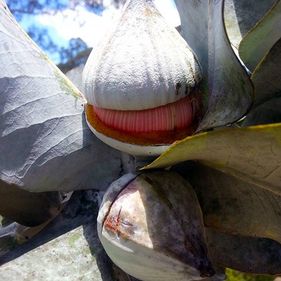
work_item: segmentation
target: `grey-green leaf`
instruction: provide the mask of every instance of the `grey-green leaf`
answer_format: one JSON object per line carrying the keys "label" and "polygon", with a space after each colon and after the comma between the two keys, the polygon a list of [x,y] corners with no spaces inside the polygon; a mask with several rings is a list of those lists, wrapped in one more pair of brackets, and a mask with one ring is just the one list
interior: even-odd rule
{"label": "grey-green leaf", "polygon": [[226,27],[228,36],[233,46],[238,49],[239,44],[242,38],[249,30],[253,28],[255,24],[259,21],[272,6],[277,0],[258,0],[260,1],[252,0],[225,0],[225,12],[224,14]]}
{"label": "grey-green leaf", "polygon": [[280,162],[281,156],[281,123],[269,124],[256,126],[252,126],[244,128],[235,128],[221,129],[192,136],[185,139],[174,144],[164,153],[145,168],[157,168],[170,166],[182,162],[190,160],[196,160],[209,166],[239,178],[246,182],[254,184],[278,194],[281,194],[281,168]]}
{"label": "grey-green leaf", "polygon": [[[261,104],[261,103],[266,101],[277,95],[281,93],[281,81],[280,77],[281,69],[281,39],[279,39],[262,60],[256,68],[251,77],[255,87],[255,105]],[[281,21],[280,24],[281,26]]]}
{"label": "grey-green leaf", "polygon": [[76,67],[67,72],[66,71],[66,75],[79,90],[81,91],[83,90],[82,83],[82,73],[84,68],[84,64],[81,65]]}
{"label": "grey-green leaf", "polygon": [[226,33],[223,16],[223,10],[224,0],[196,1],[175,0],[181,17],[183,37],[191,47],[197,56],[202,67],[205,78],[208,85],[205,88],[204,98],[205,108],[205,114],[199,126],[199,130],[222,126],[236,121],[244,115],[252,104],[253,94],[253,88],[249,78],[246,72],[235,55],[232,49]]}
{"label": "grey-green leaf", "polygon": [[224,234],[215,230],[216,229],[207,228],[206,230],[208,245],[210,256],[214,263],[218,266],[232,268],[244,272],[259,274],[269,274],[273,275],[280,274],[281,270],[281,245],[278,243],[270,239],[235,235]]}
{"label": "grey-green leaf", "polygon": [[0,179],[8,183],[14,184],[30,191],[71,190],[85,188],[105,189],[120,173],[120,154],[97,140],[87,127],[83,112],[83,105],[84,101],[76,87],[52,64],[14,20],[3,1],[0,0],[0,62],[2,66],[0,70]]}
{"label": "grey-green leaf", "polygon": [[16,221],[22,225],[33,226],[41,224],[50,219],[58,213],[60,209],[61,205],[61,197],[59,192],[52,192],[32,193],[18,188],[14,185],[9,185],[4,182],[0,180],[0,214],[9,219],[10,220]]}
{"label": "grey-green leaf", "polygon": [[181,34],[188,44],[196,54],[203,69],[205,77],[208,71],[208,1],[186,0],[175,0],[176,5],[180,16],[181,22]]}
{"label": "grey-green leaf", "polygon": [[[257,125],[275,123],[281,123],[281,97],[279,96],[274,98],[273,98],[265,102],[251,110],[249,114],[247,115],[242,124],[244,127],[252,125]],[[281,95],[281,90],[280,93]]]}
{"label": "grey-green leaf", "polygon": [[194,188],[197,194],[203,213],[205,225],[219,230],[225,233],[264,238],[269,238],[278,242],[281,244],[281,196],[268,190],[263,189],[256,185],[248,183],[229,175],[211,168],[199,164],[194,166],[192,170],[187,175],[188,180]]}
{"label": "grey-green leaf", "polygon": [[249,69],[253,71],[267,53],[272,47],[281,37],[281,19],[280,15],[281,11],[281,0],[277,0],[275,4],[257,24],[252,30],[250,30],[242,40],[239,47],[239,54],[241,58]]}

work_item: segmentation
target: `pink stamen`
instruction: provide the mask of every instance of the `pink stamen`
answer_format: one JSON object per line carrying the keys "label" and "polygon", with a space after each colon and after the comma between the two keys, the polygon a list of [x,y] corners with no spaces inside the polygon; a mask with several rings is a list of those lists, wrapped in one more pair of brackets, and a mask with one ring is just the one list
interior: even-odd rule
{"label": "pink stamen", "polygon": [[101,121],[108,126],[122,131],[129,132],[133,132],[137,133],[140,132],[165,131],[169,131],[179,129],[186,128],[190,126],[193,120],[193,113],[191,99],[187,97],[176,102],[155,108],[146,110],[134,111],[124,111],[104,109],[94,106],[94,110]]}

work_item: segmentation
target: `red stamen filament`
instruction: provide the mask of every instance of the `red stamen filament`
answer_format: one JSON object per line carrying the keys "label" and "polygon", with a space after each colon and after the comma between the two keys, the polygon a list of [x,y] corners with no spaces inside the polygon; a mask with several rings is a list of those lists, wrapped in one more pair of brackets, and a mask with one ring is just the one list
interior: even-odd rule
{"label": "red stamen filament", "polygon": [[105,124],[110,127],[122,131],[139,133],[137,132],[141,132],[170,131],[189,127],[192,123],[193,119],[193,114],[191,98],[187,97],[176,102],[155,108],[146,110],[132,111],[124,111],[104,109],[94,106],[94,110],[100,120]]}

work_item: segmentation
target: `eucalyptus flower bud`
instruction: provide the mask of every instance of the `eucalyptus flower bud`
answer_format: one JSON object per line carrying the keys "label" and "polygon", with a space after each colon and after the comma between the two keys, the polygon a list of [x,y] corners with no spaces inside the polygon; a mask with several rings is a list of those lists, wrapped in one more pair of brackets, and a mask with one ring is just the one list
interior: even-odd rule
{"label": "eucalyptus flower bud", "polygon": [[202,215],[196,196],[191,186],[178,174],[171,172],[149,172],[137,176],[130,174],[124,176],[112,184],[105,195],[98,215],[98,231],[99,237],[105,250],[114,263],[129,274],[143,281],[164,281],[201,280],[214,274],[214,270],[207,256]]}
{"label": "eucalyptus flower bud", "polygon": [[91,129],[102,141],[115,148],[134,155],[158,155],[171,143],[193,133],[197,126],[200,103],[197,86],[201,78],[201,72],[196,58],[190,48],[177,31],[167,23],[157,10],[151,0],[130,0],[126,3],[122,15],[117,24],[98,48],[93,50],[86,64],[83,75],[84,93],[87,101],[86,110],[87,121]]}

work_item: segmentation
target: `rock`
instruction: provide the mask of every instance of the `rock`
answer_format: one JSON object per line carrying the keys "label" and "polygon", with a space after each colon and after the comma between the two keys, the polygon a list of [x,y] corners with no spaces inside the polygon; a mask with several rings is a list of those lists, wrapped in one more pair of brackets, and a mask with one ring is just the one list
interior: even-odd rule
{"label": "rock", "polygon": [[101,281],[101,275],[97,266],[95,258],[92,255],[88,244],[83,235],[83,228],[81,226],[37,248],[36,248],[20,257],[5,264],[0,267],[0,280],[19,281],[29,280],[44,281],[78,281],[86,281],[90,280]]}

